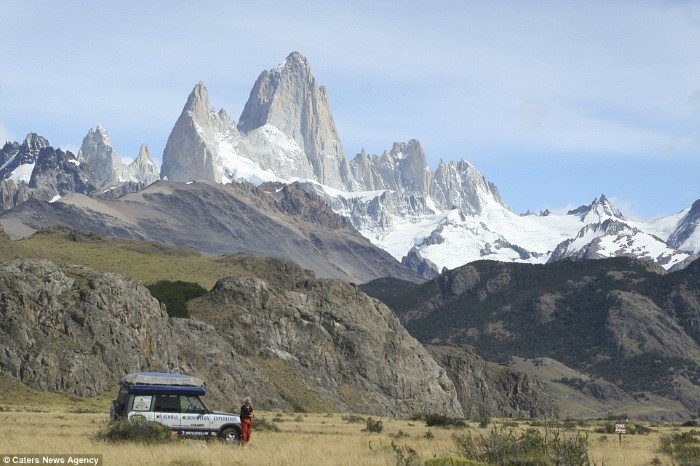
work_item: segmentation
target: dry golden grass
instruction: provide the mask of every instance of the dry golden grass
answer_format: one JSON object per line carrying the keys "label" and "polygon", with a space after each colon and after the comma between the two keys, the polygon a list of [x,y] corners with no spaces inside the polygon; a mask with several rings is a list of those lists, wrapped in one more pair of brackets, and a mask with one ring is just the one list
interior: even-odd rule
{"label": "dry golden grass", "polygon": [[[95,433],[107,425],[106,414],[59,412],[42,413],[30,412],[0,412],[0,456],[11,454],[102,454],[105,465],[342,465],[399,465],[394,445],[405,453],[409,447],[423,460],[456,452],[456,446],[451,435],[471,432],[473,436],[488,435],[489,429],[480,429],[471,421],[466,428],[425,427],[424,422],[381,418],[384,428],[380,434],[363,432],[365,422],[349,422],[346,414],[287,414],[261,413],[257,415],[280,428],[279,433],[254,429],[251,444],[244,448],[225,444],[219,441],[183,440],[161,445],[144,445],[132,443],[112,444],[94,440]],[[656,426],[649,435],[626,435],[620,445],[617,434],[604,435],[593,432],[595,425],[585,428],[589,433],[591,459],[597,465],[633,466],[654,464],[656,458],[662,465],[672,465],[672,460],[658,451],[659,436],[680,429],[669,425]],[[563,435],[574,435],[576,430],[562,431]],[[515,429],[529,427],[524,420]],[[434,435],[433,439],[425,438],[428,430]]]}

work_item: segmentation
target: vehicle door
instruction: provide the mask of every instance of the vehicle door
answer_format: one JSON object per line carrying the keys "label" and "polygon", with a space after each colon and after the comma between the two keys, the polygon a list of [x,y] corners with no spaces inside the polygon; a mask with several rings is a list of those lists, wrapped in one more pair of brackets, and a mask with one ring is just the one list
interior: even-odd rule
{"label": "vehicle door", "polygon": [[189,436],[208,436],[211,432],[211,416],[208,410],[198,396],[180,395],[181,427],[181,434]]}
{"label": "vehicle door", "polygon": [[154,414],[154,420],[167,426],[175,430],[180,428],[181,422],[180,404],[179,403],[178,395],[155,395]]}

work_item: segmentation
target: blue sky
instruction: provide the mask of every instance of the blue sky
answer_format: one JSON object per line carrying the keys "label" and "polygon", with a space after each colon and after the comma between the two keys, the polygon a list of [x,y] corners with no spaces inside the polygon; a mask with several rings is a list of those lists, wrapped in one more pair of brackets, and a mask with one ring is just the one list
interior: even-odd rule
{"label": "blue sky", "polygon": [[28,132],[39,132],[54,145],[76,151],[89,128],[104,123],[119,154],[135,157],[141,143],[148,143],[159,161],[168,136],[194,84],[205,81],[213,107],[224,108],[237,121],[257,75],[281,62],[293,50],[307,56],[318,82],[327,87],[331,108],[346,151],[350,159],[364,147],[371,153],[381,153],[396,141],[421,140],[433,168],[439,160],[467,159],[499,187],[503,198],[516,212],[575,207],[604,193],[629,215],[644,218],[672,214],[691,205],[700,195],[700,0],[516,1],[362,1],[123,1],[119,2],[0,0],[0,56],[4,62],[0,76],[0,139],[23,139]]}

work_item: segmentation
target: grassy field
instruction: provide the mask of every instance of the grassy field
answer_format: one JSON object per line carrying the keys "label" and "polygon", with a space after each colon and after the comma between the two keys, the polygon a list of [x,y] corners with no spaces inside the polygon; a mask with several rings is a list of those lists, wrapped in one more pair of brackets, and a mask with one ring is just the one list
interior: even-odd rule
{"label": "grassy field", "polygon": [[[427,427],[424,421],[381,418],[383,429],[379,434],[363,431],[367,425],[365,417],[339,414],[258,413],[258,417],[280,430],[276,432],[254,428],[252,442],[244,448],[225,444],[219,441],[181,440],[159,445],[147,445],[132,443],[111,444],[93,439],[96,433],[108,425],[105,413],[58,411],[44,412],[12,411],[19,408],[1,404],[4,400],[0,400],[0,458],[12,454],[100,454],[104,465],[366,465],[425,464],[426,460],[456,453],[457,448],[452,436],[470,433],[474,436],[487,435],[494,425],[516,430],[530,427],[529,421],[495,420],[486,428],[480,428],[476,422],[467,422],[466,427]],[[590,459],[597,465],[674,465],[669,457],[658,451],[660,435],[690,429],[669,425],[653,425],[647,435],[625,435],[620,445],[617,434],[601,434],[594,431],[603,423],[590,422],[582,426],[558,426],[561,435],[574,435],[581,430],[588,432]],[[413,463],[405,462],[413,452]]]}

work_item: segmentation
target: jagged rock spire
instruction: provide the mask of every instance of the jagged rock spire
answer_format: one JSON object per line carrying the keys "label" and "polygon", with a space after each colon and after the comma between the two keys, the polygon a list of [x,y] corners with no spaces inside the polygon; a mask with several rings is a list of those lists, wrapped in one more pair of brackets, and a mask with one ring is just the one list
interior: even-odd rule
{"label": "jagged rock spire", "polygon": [[312,167],[317,180],[324,185],[349,190],[353,185],[349,166],[330,109],[325,87],[318,86],[306,58],[297,52],[293,52],[281,63],[271,70],[261,72],[239,119],[238,129],[244,134],[265,125],[271,125],[296,142],[306,155]]}
{"label": "jagged rock spire", "polygon": [[92,127],[84,138],[80,149],[78,153],[78,160],[86,164],[94,174],[98,180],[108,182],[117,182],[123,180],[123,168],[121,159],[112,145],[111,139],[106,129],[102,124],[99,124],[94,131]]}
{"label": "jagged rock spire", "polygon": [[137,158],[128,166],[128,170],[133,178],[138,182],[147,185],[151,184],[159,179],[159,170],[152,158],[150,150],[148,145],[142,144]]}
{"label": "jagged rock spire", "polygon": [[163,156],[160,177],[174,181],[188,181],[202,179],[224,182],[222,163],[217,147],[217,132],[227,129],[228,118],[217,113],[210,107],[207,88],[203,82],[199,82],[193,89],[167,141]]}

